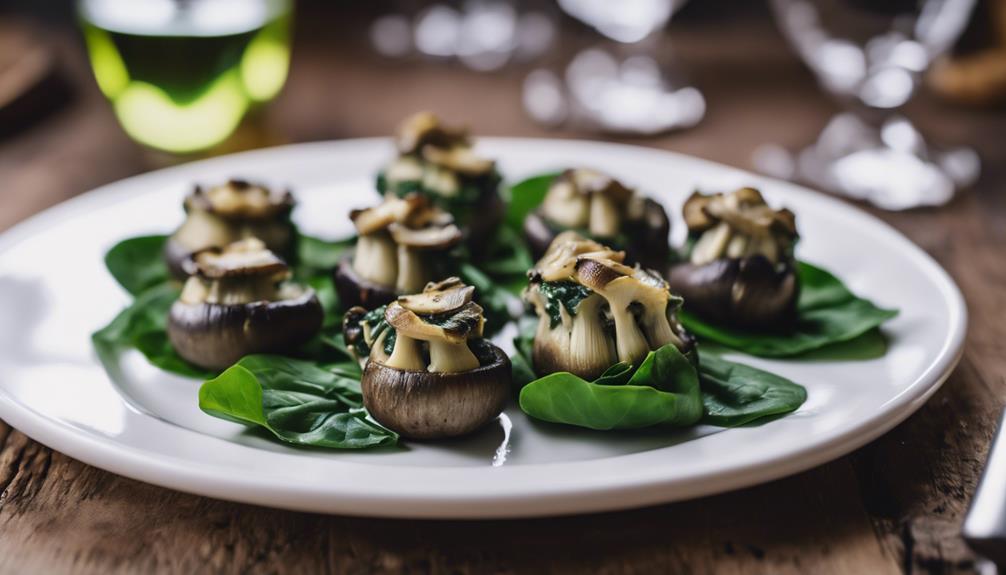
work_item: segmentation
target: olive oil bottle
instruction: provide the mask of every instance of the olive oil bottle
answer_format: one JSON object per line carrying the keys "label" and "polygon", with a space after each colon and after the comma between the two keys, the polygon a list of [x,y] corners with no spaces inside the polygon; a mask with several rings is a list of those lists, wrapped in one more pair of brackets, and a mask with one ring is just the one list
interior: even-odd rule
{"label": "olive oil bottle", "polygon": [[99,87],[111,102],[122,127],[133,139],[151,147],[175,153],[198,152],[221,142],[232,133],[250,107],[274,98],[284,84],[289,66],[291,0],[79,0],[79,11],[90,60]]}

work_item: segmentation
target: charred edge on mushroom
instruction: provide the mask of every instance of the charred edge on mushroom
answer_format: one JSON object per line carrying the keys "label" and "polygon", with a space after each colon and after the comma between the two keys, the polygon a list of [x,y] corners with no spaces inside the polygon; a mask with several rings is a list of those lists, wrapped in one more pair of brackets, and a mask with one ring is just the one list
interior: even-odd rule
{"label": "charred edge on mushroom", "polygon": [[472,302],[474,287],[464,285],[458,278],[449,278],[441,282],[428,284],[421,293],[400,297],[389,305],[368,312],[355,307],[346,315],[344,332],[347,345],[363,361],[364,373],[361,383],[367,410],[381,423],[407,437],[423,439],[461,435],[477,429],[499,415],[505,405],[511,383],[510,360],[500,349],[482,338],[484,320],[481,307]]}
{"label": "charred edge on mushroom", "polygon": [[541,206],[525,218],[524,233],[536,257],[541,257],[558,234],[565,230],[572,230],[586,236],[626,250],[627,262],[641,262],[644,266],[663,269],[668,260],[670,223],[664,208],[656,201],[641,196],[606,174],[589,169],[569,169],[553,181]]}
{"label": "charred edge on mushroom", "polygon": [[689,260],[672,268],[669,275],[670,285],[684,297],[688,308],[701,316],[716,322],[748,328],[785,330],[795,321],[799,290],[794,253],[794,246],[798,238],[794,214],[787,209],[773,210],[758,191],[752,188],[742,188],[732,193],[706,195],[696,192],[685,203],[683,211],[690,236]]}
{"label": "charred edge on mushroom", "polygon": [[624,265],[624,252],[613,250],[568,230],[560,234],[529,274],[530,282],[524,297],[534,308],[539,318],[533,349],[533,363],[538,374],[567,371],[586,379],[595,379],[614,363],[625,362],[637,364],[652,350],[671,343],[686,354],[694,348],[694,342],[677,320],[676,313],[682,300],[671,295],[667,284],[654,272]]}
{"label": "charred edge on mushroom", "polygon": [[400,127],[396,141],[399,155],[378,174],[377,188],[382,194],[391,193],[400,197],[413,193],[420,193],[429,197],[439,206],[449,212],[466,227],[473,245],[479,245],[501,221],[504,207],[497,193],[501,179],[494,162],[476,154],[466,130],[449,128],[442,125],[436,116],[427,111],[409,117]]}
{"label": "charred edge on mushroom", "polygon": [[347,304],[374,307],[394,300],[397,294],[409,293],[421,290],[425,284],[442,274],[446,261],[442,256],[461,241],[462,235],[450,215],[438,209],[425,197],[418,194],[411,194],[402,199],[389,195],[381,205],[365,210],[355,210],[350,214],[359,235],[355,249],[342,260],[335,272],[335,283],[341,299]]}
{"label": "charred edge on mushroom", "polygon": [[292,194],[287,190],[278,191],[242,180],[232,179],[224,184],[208,188],[198,186],[185,198],[184,205],[186,219],[165,244],[165,258],[171,272],[178,280],[187,277],[182,267],[183,262],[194,253],[209,248],[221,248],[239,240],[254,237],[263,241],[271,251],[291,257],[295,238],[295,231],[290,219],[291,212],[295,204]]}
{"label": "charred edge on mushroom", "polygon": [[231,244],[226,249],[210,248],[196,253],[184,265],[191,274],[184,286],[180,297],[170,308],[167,330],[170,341],[180,356],[193,364],[210,369],[224,369],[249,353],[280,353],[293,350],[314,336],[321,329],[323,311],[313,289],[288,281],[290,274],[287,265],[266,248],[262,241],[251,238]]}

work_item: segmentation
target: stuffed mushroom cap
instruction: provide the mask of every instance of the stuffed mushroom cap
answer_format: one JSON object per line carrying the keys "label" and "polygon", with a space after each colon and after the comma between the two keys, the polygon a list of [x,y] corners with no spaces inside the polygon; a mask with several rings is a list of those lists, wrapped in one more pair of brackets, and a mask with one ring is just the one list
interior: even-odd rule
{"label": "stuffed mushroom cap", "polygon": [[732,193],[704,195],[696,192],[684,203],[683,214],[691,237],[691,249],[686,262],[671,268],[668,279],[673,289],[684,297],[686,307],[703,317],[716,322],[746,328],[769,330],[787,328],[795,319],[795,309],[799,288],[793,249],[798,237],[794,213],[786,209],[775,210],[767,204],[760,192],[752,188],[742,188]]}
{"label": "stuffed mushroom cap", "polygon": [[462,233],[449,214],[439,209],[425,196],[413,192],[401,198],[390,194],[386,195],[382,203],[372,208],[352,211],[350,215],[359,236],[355,249],[342,260],[335,272],[335,283],[342,301],[350,305],[360,305],[370,308],[392,301],[399,295],[419,291],[429,282],[439,276],[445,262],[442,256],[462,241]]}
{"label": "stuffed mushroom cap", "polygon": [[524,223],[524,233],[536,257],[541,257],[558,233],[565,230],[572,230],[587,234],[594,239],[626,249],[628,261],[637,261],[652,267],[660,267],[668,260],[670,223],[664,208],[654,200],[642,196],[610,176],[599,171],[579,168],[566,170],[551,183],[541,206],[529,214]]}
{"label": "stuffed mushroom cap", "polygon": [[181,266],[192,254],[210,248],[222,248],[234,242],[252,237],[262,240],[269,249],[279,254],[291,255],[295,236],[290,214],[295,204],[291,191],[279,190],[237,179],[233,179],[223,184],[210,187],[197,186],[184,200],[186,219],[166,243],[165,258],[171,272],[177,279],[185,279],[186,275]]}
{"label": "stuffed mushroom cap", "polygon": [[322,325],[323,311],[313,289],[289,281],[290,273],[286,264],[265,247],[263,242],[252,238],[234,243],[223,249],[209,248],[193,255],[184,266],[191,275],[185,283],[179,299],[173,304],[169,312],[167,332],[172,345],[181,357],[198,366],[210,369],[224,369],[246,355],[256,353],[282,353],[294,350],[315,335]]}
{"label": "stuffed mushroom cap", "polygon": [[533,363],[539,375],[565,370],[588,380],[596,378],[612,365],[619,362],[640,363],[650,351],[671,343],[684,352],[690,351],[695,344],[675,317],[681,300],[670,293],[668,285],[656,272],[624,264],[625,254],[571,232],[564,232],[557,237],[533,270],[529,273],[530,283],[523,296],[534,308],[538,321],[533,350]]}
{"label": "stuffed mushroom cap", "polygon": [[[381,318],[360,316],[361,309],[353,310],[347,315],[345,332],[348,346],[357,350],[370,349],[364,368],[362,387],[366,407],[377,421],[407,437],[423,439],[461,435],[479,428],[499,415],[505,406],[511,383],[511,362],[499,348],[482,339],[484,320],[481,307],[472,301],[474,289],[454,277],[443,281],[428,284],[421,293],[401,297],[385,307]],[[357,338],[366,340],[362,349]]]}
{"label": "stuffed mushroom cap", "polygon": [[439,206],[453,215],[462,228],[470,248],[477,253],[502,220],[504,207],[497,191],[501,180],[494,161],[476,152],[466,129],[445,126],[437,116],[429,112],[420,112],[406,119],[400,126],[395,140],[398,156],[384,167],[379,174],[377,187],[380,192],[403,196],[411,192],[418,192],[429,197]]}

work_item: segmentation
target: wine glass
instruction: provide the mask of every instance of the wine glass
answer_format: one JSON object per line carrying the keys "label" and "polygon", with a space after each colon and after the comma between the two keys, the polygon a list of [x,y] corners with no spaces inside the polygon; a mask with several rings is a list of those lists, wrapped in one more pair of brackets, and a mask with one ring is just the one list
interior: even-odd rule
{"label": "wine glass", "polygon": [[669,50],[660,41],[660,34],[674,13],[684,4],[684,0],[557,0],[563,11],[594,28],[609,41],[581,51],[569,62],[561,76],[547,69],[534,70],[526,79],[524,86],[524,105],[531,116],[543,124],[554,125],[567,121],[605,132],[648,135],[693,126],[704,116],[705,100],[698,90],[684,82],[672,63]]}
{"label": "wine glass", "polygon": [[[958,190],[975,182],[980,168],[976,152],[967,148],[945,149],[927,142],[900,110],[914,94],[922,74],[936,57],[949,50],[966,25],[975,0],[772,0],[771,4],[783,34],[815,74],[820,85],[846,109],[831,120],[815,142],[799,153],[793,162],[779,161],[783,151],[770,147],[756,152],[755,164],[766,171],[799,179],[835,192],[871,202],[881,208],[893,210],[947,203]],[[788,165],[793,169],[778,169]]]}

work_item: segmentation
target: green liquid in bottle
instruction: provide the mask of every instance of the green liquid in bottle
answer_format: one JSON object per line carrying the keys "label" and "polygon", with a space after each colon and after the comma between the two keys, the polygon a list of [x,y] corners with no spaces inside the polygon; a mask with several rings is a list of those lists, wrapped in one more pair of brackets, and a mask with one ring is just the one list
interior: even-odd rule
{"label": "green liquid in bottle", "polygon": [[133,139],[151,147],[177,153],[201,151],[223,141],[234,131],[250,106],[273,99],[284,84],[288,71],[290,6],[288,0],[83,0],[80,4],[84,35],[97,83],[111,102],[122,127]]}

